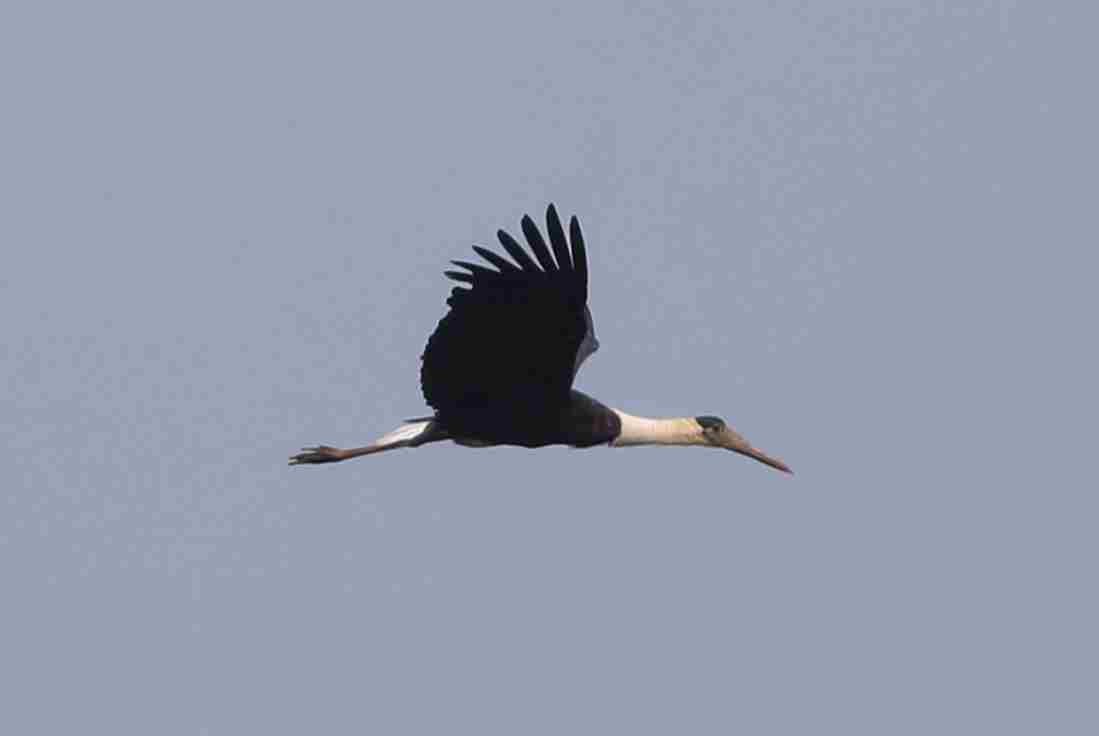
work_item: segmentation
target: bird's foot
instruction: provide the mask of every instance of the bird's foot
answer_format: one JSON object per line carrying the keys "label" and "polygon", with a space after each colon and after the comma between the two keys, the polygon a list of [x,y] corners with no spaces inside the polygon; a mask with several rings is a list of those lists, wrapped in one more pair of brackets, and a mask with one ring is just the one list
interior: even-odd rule
{"label": "bird's foot", "polygon": [[302,448],[303,452],[293,456],[289,460],[289,465],[306,464],[317,464],[341,461],[347,458],[345,450],[329,446],[320,445],[320,446]]}

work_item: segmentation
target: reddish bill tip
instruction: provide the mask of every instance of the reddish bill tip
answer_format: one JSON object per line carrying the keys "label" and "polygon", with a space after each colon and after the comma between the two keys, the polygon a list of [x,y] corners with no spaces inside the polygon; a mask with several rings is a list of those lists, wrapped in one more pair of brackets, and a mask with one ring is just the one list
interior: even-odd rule
{"label": "reddish bill tip", "polygon": [[793,471],[784,463],[780,460],[769,456],[761,451],[754,448],[749,448],[745,450],[738,450],[738,452],[752,458],[773,468],[792,475]]}

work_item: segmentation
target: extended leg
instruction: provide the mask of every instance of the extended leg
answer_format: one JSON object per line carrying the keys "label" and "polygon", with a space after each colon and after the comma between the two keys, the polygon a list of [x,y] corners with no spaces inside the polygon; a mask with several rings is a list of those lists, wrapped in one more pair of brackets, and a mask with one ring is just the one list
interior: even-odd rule
{"label": "extended leg", "polygon": [[414,447],[430,442],[448,439],[447,433],[439,428],[430,418],[407,423],[372,443],[363,447],[344,449],[324,445],[303,448],[303,452],[290,457],[288,465],[307,464],[319,464],[337,462],[387,450],[405,447]]}
{"label": "extended leg", "polygon": [[336,462],[388,449],[394,449],[395,446],[379,447],[373,444],[364,447],[344,449],[324,445],[302,448],[303,452],[291,457],[288,464],[292,465],[301,464],[316,464]]}

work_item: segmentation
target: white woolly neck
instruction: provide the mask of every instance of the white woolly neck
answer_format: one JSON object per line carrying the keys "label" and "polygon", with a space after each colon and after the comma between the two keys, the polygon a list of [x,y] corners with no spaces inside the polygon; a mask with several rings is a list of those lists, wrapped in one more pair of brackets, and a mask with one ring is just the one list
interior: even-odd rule
{"label": "white woolly neck", "polygon": [[696,445],[707,444],[704,438],[700,427],[694,419],[689,417],[677,418],[648,418],[631,415],[620,410],[612,409],[621,421],[621,431],[618,437],[608,443],[613,447],[652,445]]}

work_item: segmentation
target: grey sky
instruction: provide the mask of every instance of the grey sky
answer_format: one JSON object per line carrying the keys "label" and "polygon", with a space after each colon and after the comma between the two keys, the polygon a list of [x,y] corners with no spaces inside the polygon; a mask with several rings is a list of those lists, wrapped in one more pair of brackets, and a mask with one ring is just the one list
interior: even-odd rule
{"label": "grey sky", "polygon": [[[214,734],[387,733],[737,733],[762,734],[1095,733],[1096,495],[1087,489],[1095,432],[1095,15],[1084,4],[1015,2],[548,4],[480,3],[379,9],[343,4],[19,5],[3,10],[0,318],[6,462],[0,542],[4,733]],[[445,263],[552,201],[584,222],[591,260],[592,308],[603,348],[580,371],[578,388],[637,415],[717,414],[796,470],[793,479],[729,453],[677,450],[464,449],[445,444],[326,467],[286,468],[285,458],[303,444],[365,442],[422,412],[418,355],[446,305]]]}

